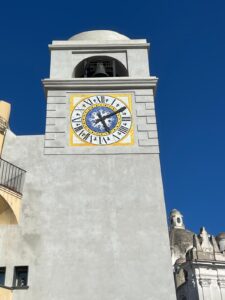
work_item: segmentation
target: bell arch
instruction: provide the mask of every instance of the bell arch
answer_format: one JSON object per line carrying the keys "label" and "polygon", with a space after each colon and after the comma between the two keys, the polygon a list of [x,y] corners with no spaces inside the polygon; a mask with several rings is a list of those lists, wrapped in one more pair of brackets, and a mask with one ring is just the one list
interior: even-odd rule
{"label": "bell arch", "polygon": [[73,77],[77,78],[92,77],[119,77],[128,76],[128,71],[126,67],[118,60],[112,57],[108,56],[92,56],[81,61],[75,68],[73,73]]}

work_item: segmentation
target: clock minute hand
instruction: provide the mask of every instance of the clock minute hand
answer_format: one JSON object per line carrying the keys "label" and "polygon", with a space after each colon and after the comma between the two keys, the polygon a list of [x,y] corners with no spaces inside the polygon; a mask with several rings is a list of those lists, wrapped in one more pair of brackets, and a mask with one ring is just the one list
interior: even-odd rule
{"label": "clock minute hand", "polygon": [[114,115],[124,111],[126,109],[125,105],[124,107],[122,107],[116,111],[107,115],[103,117],[102,116],[103,120],[104,120]]}
{"label": "clock minute hand", "polygon": [[98,114],[99,119],[95,121],[96,124],[103,121],[108,118],[119,113],[124,111],[126,109],[125,105],[124,107],[122,107],[116,111],[107,115],[103,116],[100,116],[100,118],[98,113],[97,116]]}

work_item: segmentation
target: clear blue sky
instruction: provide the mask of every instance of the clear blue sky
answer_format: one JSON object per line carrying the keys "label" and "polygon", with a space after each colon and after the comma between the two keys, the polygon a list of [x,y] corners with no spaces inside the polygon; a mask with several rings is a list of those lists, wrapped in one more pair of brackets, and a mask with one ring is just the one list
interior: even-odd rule
{"label": "clear blue sky", "polygon": [[12,102],[11,129],[18,134],[36,134],[44,132],[46,104],[41,79],[49,76],[49,53],[47,45],[53,40],[63,40],[81,31],[97,29],[112,29],[133,38],[147,38],[151,43],[150,59],[151,74],[159,77],[156,103],[161,152],[161,159],[167,211],[175,207],[184,213],[186,226],[195,232],[204,224],[210,233],[215,234],[225,230],[225,111],[225,1],[190,0],[124,1],[73,1],[38,1],[3,1],[0,7],[0,35],[1,39],[0,56],[0,98]]}

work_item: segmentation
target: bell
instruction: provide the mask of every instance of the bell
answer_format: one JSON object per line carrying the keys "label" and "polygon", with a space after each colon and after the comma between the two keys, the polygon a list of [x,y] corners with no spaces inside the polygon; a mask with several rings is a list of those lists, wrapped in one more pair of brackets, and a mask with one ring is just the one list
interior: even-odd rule
{"label": "bell", "polygon": [[91,76],[94,77],[107,77],[109,76],[106,72],[104,65],[102,62],[98,62],[96,68],[96,69],[93,75]]}

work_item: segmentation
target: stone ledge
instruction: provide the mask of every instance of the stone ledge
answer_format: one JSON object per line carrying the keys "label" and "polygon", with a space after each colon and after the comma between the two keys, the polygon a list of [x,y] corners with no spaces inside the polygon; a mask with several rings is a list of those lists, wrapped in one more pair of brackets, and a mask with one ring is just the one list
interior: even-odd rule
{"label": "stone ledge", "polygon": [[157,84],[158,78],[156,77],[135,78],[127,77],[113,77],[111,78],[103,78],[99,79],[93,78],[69,78],[65,80],[55,79],[46,79],[42,80],[45,89],[46,95],[49,90],[53,89],[58,90],[67,90],[65,89],[74,90],[78,90],[83,88],[85,90],[89,90],[94,88],[96,90],[100,90],[104,89],[105,90],[129,89],[133,90],[146,88],[147,89],[151,88],[155,89]]}

